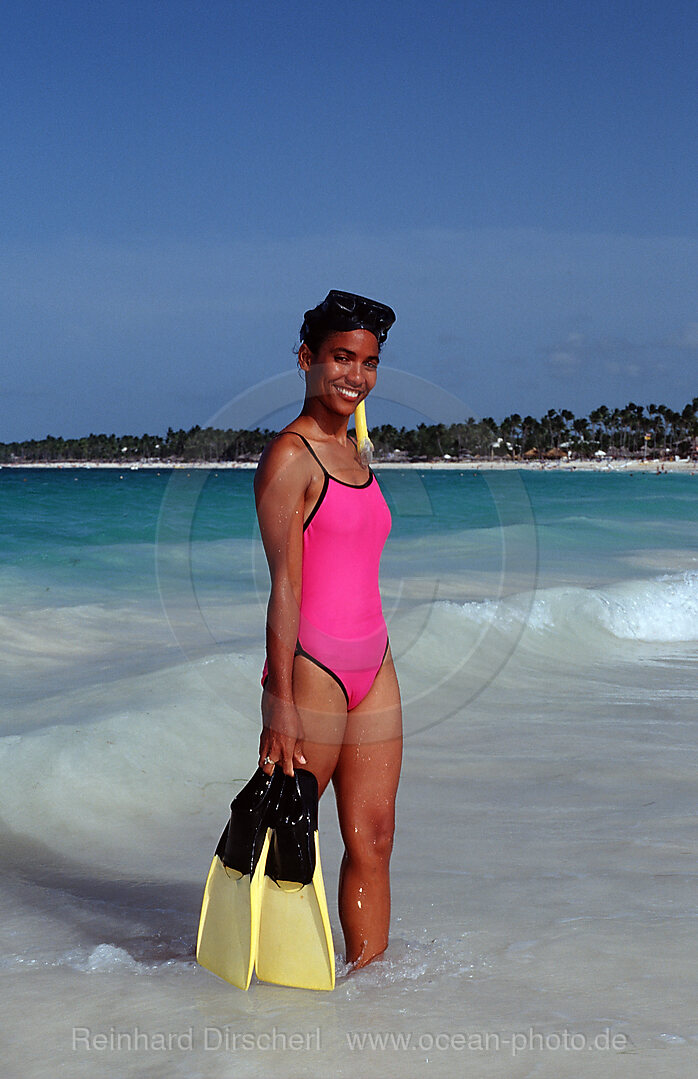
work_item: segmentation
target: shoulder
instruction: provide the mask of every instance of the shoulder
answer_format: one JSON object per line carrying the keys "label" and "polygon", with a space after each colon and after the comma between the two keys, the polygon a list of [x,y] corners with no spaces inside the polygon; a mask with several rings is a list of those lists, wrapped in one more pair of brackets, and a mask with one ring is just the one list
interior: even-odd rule
{"label": "shoulder", "polygon": [[283,478],[285,482],[296,480],[307,486],[310,472],[309,461],[310,456],[300,437],[292,431],[282,431],[266,445],[260,458],[255,475],[255,487],[276,478]]}

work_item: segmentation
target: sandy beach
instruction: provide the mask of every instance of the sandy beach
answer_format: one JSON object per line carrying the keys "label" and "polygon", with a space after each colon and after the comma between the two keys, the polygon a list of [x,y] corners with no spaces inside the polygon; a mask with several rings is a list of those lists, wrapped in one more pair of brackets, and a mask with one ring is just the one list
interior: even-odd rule
{"label": "sandy beach", "polygon": [[[593,472],[636,472],[651,473],[664,472],[697,474],[698,462],[687,459],[652,461],[610,458],[597,461],[584,460],[516,461],[499,459],[439,460],[413,462],[375,460],[371,466],[376,470],[403,470],[503,471],[568,472],[580,471]],[[143,460],[126,464],[118,462],[78,461],[54,462],[28,462],[4,463],[0,468],[17,469],[107,469],[125,472],[144,469],[164,471],[173,469],[182,470],[202,469],[215,470],[255,470],[258,462],[192,462]]]}

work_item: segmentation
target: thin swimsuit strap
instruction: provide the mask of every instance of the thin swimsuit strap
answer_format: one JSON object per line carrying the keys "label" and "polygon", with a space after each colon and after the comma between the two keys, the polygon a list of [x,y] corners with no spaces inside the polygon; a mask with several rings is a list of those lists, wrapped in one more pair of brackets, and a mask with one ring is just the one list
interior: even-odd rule
{"label": "thin swimsuit strap", "polygon": [[303,435],[295,431],[288,431],[287,433],[293,434],[300,438],[322,470],[325,476],[335,482],[354,489],[361,489],[369,486],[373,478],[373,470],[368,465],[369,473],[368,479],[362,484],[352,484],[341,480],[329,473],[308,441]]}

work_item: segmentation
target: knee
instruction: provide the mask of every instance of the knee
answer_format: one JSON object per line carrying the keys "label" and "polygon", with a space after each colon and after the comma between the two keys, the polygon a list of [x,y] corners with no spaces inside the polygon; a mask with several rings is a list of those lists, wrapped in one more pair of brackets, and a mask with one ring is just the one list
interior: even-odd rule
{"label": "knee", "polygon": [[366,822],[357,823],[345,843],[348,857],[353,861],[376,864],[383,864],[389,861],[392,852],[394,832],[394,816],[386,814]]}

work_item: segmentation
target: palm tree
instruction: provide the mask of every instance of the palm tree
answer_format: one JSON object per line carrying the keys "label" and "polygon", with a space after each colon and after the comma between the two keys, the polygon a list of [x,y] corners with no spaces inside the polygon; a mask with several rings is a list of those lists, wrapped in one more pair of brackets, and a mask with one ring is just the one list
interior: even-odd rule
{"label": "palm tree", "polygon": [[517,453],[516,441],[518,436],[520,440],[520,430],[522,421],[519,414],[515,413],[504,419],[500,425],[500,431],[505,438],[510,437],[513,441],[513,457],[516,458]]}
{"label": "palm tree", "polygon": [[578,437],[580,448],[584,447],[586,450],[589,439],[589,425],[586,418],[577,418],[573,420],[573,429]]}
{"label": "palm tree", "polygon": [[602,405],[591,412],[589,418],[591,422],[597,425],[597,438],[601,449],[607,452],[610,440],[609,427],[611,416],[607,406]]}

